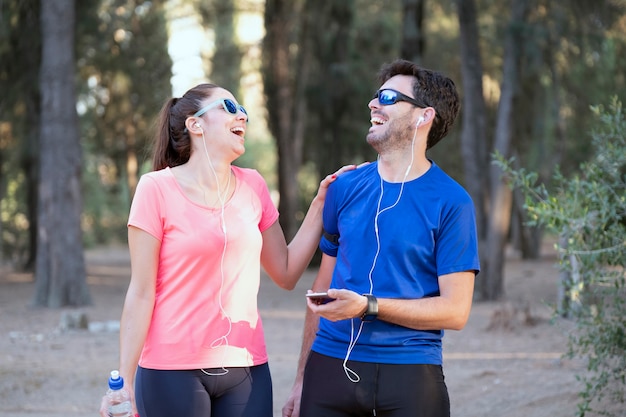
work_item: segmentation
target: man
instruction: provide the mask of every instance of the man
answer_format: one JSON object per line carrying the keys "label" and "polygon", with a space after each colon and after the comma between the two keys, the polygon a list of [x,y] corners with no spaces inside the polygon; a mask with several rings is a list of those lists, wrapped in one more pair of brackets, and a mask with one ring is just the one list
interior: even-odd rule
{"label": "man", "polygon": [[467,322],[471,307],[474,282],[479,266],[474,207],[470,197],[463,188],[426,157],[426,151],[446,135],[458,114],[459,100],[454,83],[447,77],[403,60],[398,60],[384,66],[379,74],[382,85],[369,104],[372,125],[366,140],[380,154],[377,161],[341,176],[329,187],[323,213],[325,234],[319,246],[324,254],[312,290],[327,293],[329,300],[309,298],[300,363],[291,395],[283,409],[283,417],[389,416],[448,417],[451,411],[442,368],[442,345],[443,329],[461,330]]}

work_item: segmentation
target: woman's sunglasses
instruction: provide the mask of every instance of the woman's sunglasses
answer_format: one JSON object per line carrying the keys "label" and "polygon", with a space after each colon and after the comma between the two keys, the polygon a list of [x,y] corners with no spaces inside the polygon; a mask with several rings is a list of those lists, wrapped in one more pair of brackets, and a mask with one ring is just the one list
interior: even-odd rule
{"label": "woman's sunglasses", "polygon": [[207,105],[196,112],[192,117],[198,117],[202,115],[207,111],[221,104],[224,110],[231,114],[235,115],[239,110],[246,115],[246,121],[248,121],[248,114],[244,107],[236,103],[230,99],[219,99]]}
{"label": "woman's sunglasses", "polygon": [[427,105],[397,91],[392,89],[380,89],[375,93],[373,98],[377,98],[380,104],[384,106],[396,104],[399,101],[403,101],[408,102],[418,107],[423,108],[428,107]]}

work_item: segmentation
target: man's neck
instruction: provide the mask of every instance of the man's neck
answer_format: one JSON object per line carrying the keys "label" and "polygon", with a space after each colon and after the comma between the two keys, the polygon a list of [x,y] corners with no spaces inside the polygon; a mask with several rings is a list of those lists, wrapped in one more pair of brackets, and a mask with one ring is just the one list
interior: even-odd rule
{"label": "man's neck", "polygon": [[413,180],[423,175],[431,167],[431,162],[427,159],[425,155],[414,155],[412,161],[410,155],[405,154],[393,153],[395,154],[379,155],[378,162],[378,171],[382,178],[387,182],[396,183]]}

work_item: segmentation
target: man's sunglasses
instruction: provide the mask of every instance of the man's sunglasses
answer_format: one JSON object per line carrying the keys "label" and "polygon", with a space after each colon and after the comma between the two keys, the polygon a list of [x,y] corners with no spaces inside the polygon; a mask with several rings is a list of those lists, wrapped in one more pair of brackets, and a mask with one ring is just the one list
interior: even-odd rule
{"label": "man's sunglasses", "polygon": [[415,106],[422,108],[428,107],[427,105],[397,91],[392,89],[380,89],[375,93],[373,98],[377,98],[380,104],[384,106],[396,104],[399,101],[404,101],[412,104]]}
{"label": "man's sunglasses", "polygon": [[[207,105],[196,112],[192,117],[198,117],[202,115],[207,111],[211,109],[220,105],[221,104],[224,110],[231,114],[235,115],[239,110],[247,116],[248,114],[244,107],[236,103],[230,99],[219,99]],[[246,117],[246,121],[248,121],[248,117]]]}

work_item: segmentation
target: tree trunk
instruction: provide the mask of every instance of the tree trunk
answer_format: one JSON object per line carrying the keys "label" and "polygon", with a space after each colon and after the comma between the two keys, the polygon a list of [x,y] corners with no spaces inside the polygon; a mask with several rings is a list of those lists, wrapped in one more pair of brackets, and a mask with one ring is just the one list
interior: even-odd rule
{"label": "tree trunk", "polygon": [[[484,271],[481,288],[481,295],[484,300],[496,300],[503,295],[504,252],[510,224],[512,200],[512,191],[502,178],[502,171],[497,165],[491,165],[490,174],[490,188],[491,202],[487,224],[486,256],[481,266]],[[515,93],[519,83],[519,67],[523,44],[521,26],[525,20],[528,8],[528,0],[512,0],[512,6],[511,21],[505,38],[504,51],[503,74],[500,98],[497,115],[494,146],[495,150],[505,157],[509,155],[512,135],[511,128]]]}
{"label": "tree trunk", "polygon": [[198,7],[204,26],[214,28],[215,44],[215,51],[210,61],[211,63],[210,68],[211,80],[222,87],[232,92],[234,96],[240,100],[243,100],[240,83],[243,76],[242,71],[242,59],[243,53],[239,44],[237,36],[233,36],[236,31],[236,21],[235,17],[238,7],[237,3],[232,0],[214,0],[210,2],[205,1],[199,2]]}
{"label": "tree trunk", "polygon": [[401,49],[401,57],[410,61],[420,64],[424,53],[424,33],[423,29],[424,7],[424,0],[402,0],[403,8],[402,40]]}
{"label": "tree trunk", "polygon": [[39,172],[39,148],[38,143],[39,139],[38,134],[40,126],[39,121],[39,106],[27,106],[32,107],[33,113],[28,113],[33,115],[32,120],[33,128],[29,130],[26,136],[26,140],[28,148],[23,151],[21,164],[26,177],[27,194],[26,198],[27,204],[27,216],[29,220],[29,252],[27,257],[24,261],[23,270],[33,272],[35,268],[37,249],[38,209],[38,194]]}
{"label": "tree trunk", "polygon": [[74,0],[59,0],[41,2],[42,56],[40,75],[41,103],[39,210],[39,220],[34,305],[46,307],[79,306],[90,304],[91,299],[86,282],[86,271],[82,244],[81,217],[82,206],[81,187],[81,152],[76,111],[74,43],[75,15]]}
{"label": "tree trunk", "polygon": [[463,87],[462,123],[461,140],[461,149],[464,165],[464,174],[466,187],[473,200],[476,210],[478,235],[482,242],[485,236],[486,224],[486,214],[485,203],[488,199],[488,175],[485,175],[485,168],[488,164],[488,159],[486,131],[486,107],[484,97],[482,77],[483,71],[479,41],[476,10],[474,0],[457,0],[457,7],[459,16],[460,34],[461,71]]}
{"label": "tree trunk", "polygon": [[541,247],[541,242],[543,235],[543,230],[539,227],[532,227],[527,225],[528,219],[527,213],[524,204],[524,197],[519,189],[516,188],[513,192],[513,202],[511,224],[511,244],[520,252],[522,259],[539,259]]}
{"label": "tree trunk", "polygon": [[[38,173],[40,97],[38,82],[41,55],[40,50],[41,35],[40,30],[40,0],[21,0],[19,1],[0,2],[0,17],[3,36],[1,36],[4,52],[0,58],[0,71],[2,79],[0,83],[0,111],[3,121],[9,120],[11,132],[9,136],[13,138],[0,144],[1,152],[7,152],[1,162],[2,172],[6,174],[13,159],[18,161],[18,172],[0,179],[2,190],[0,200],[4,200],[7,184],[17,176],[23,175],[24,179],[23,189],[25,200],[25,214],[29,226],[27,245],[23,248],[21,243],[8,244],[7,253],[20,254],[17,258],[17,267],[24,271],[33,272],[35,267],[36,251]],[[12,144],[16,139],[18,143]],[[15,149],[15,154],[10,149]]]}
{"label": "tree trunk", "polygon": [[280,199],[279,206],[280,220],[285,236],[289,240],[294,236],[297,229],[297,218],[299,190],[298,185],[298,174],[302,161],[303,137],[302,119],[298,116],[303,113],[301,101],[296,102],[294,95],[293,79],[301,75],[294,75],[291,70],[290,43],[291,25],[294,14],[294,3],[288,0],[267,0],[265,14],[266,36],[264,42],[265,57],[264,62],[264,86],[267,99],[268,117],[269,128],[277,142],[278,156],[278,175]]}
{"label": "tree trunk", "polygon": [[[525,200],[524,196],[520,189],[516,187],[513,191],[512,201],[511,222],[511,242],[516,249],[520,251],[523,259],[538,259],[540,255],[541,243],[543,235],[543,228],[538,226],[527,226],[528,218],[527,211],[524,206]],[[515,170],[518,171],[522,168],[519,162],[519,156],[515,151],[513,154],[515,158],[513,165]]]}
{"label": "tree trunk", "polygon": [[27,198],[27,217],[29,222],[28,245],[29,250],[23,264],[23,271],[34,272],[37,252],[37,233],[38,225],[37,212],[38,206],[39,152],[40,104],[40,93],[37,83],[41,59],[39,46],[41,42],[40,13],[40,1],[30,0],[24,3],[23,22],[24,27],[21,32],[28,31],[29,36],[22,36],[18,44],[22,52],[20,58],[28,70],[23,74],[27,80],[28,86],[19,90],[24,97],[27,118],[25,135],[26,139],[21,151],[21,163],[26,180]]}
{"label": "tree trunk", "polygon": [[315,159],[320,179],[331,173],[345,163],[342,141],[345,132],[345,124],[350,106],[350,102],[354,96],[350,78],[353,74],[350,68],[351,53],[350,46],[352,40],[350,34],[354,30],[355,0],[346,0],[339,2],[331,0],[307,0],[305,12],[308,30],[311,36],[306,36],[306,41],[311,43],[311,53],[307,54],[309,61],[315,64],[315,75],[322,83],[312,80],[316,89],[314,98],[310,93],[311,107],[315,106],[312,118],[315,122]]}

